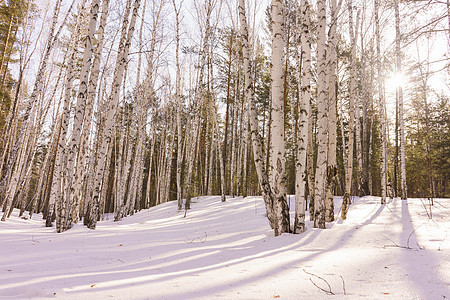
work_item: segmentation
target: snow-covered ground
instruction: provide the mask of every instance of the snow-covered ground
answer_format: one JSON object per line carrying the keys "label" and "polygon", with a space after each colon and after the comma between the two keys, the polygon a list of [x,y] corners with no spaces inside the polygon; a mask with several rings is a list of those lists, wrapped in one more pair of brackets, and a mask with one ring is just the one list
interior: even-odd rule
{"label": "snow-covered ground", "polygon": [[[339,220],[328,225],[328,230],[314,229],[309,221],[307,232],[300,235],[286,234],[275,238],[266,219],[261,198],[255,197],[227,199],[225,203],[220,203],[220,197],[202,197],[195,199],[185,218],[184,212],[178,212],[174,201],[138,213],[119,222],[108,220],[99,223],[95,232],[79,224],[63,234],[56,234],[54,228],[46,228],[41,216],[33,216],[32,220],[17,218],[17,211],[5,222],[0,222],[0,299],[57,298],[68,299],[323,299],[335,294],[341,299],[450,299],[450,199],[436,199],[430,215],[421,199],[393,200],[386,206],[381,206],[379,197],[354,198],[346,221]],[[342,199],[336,197],[336,215]]]}

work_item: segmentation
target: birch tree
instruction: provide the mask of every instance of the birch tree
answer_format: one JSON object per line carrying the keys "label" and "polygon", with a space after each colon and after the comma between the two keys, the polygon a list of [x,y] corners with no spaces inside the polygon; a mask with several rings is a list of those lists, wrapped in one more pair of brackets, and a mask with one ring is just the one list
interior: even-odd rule
{"label": "birch tree", "polygon": [[318,142],[317,163],[315,175],[314,215],[314,228],[325,228],[325,194],[327,163],[327,126],[328,102],[327,79],[327,72],[326,68],[327,64],[326,51],[326,0],[317,0],[318,17],[317,40],[317,72],[318,80],[317,84],[318,94],[318,114],[317,118],[318,128]]}
{"label": "birch tree", "polygon": [[[401,199],[406,200],[407,198],[406,171],[405,146],[404,116],[403,94],[403,90],[401,86],[397,86],[396,95],[398,99],[398,116],[400,128],[400,158],[401,180]],[[394,0],[395,19],[396,35],[396,70],[397,74],[402,74],[402,65],[401,42],[400,21],[399,4],[399,0]],[[449,8],[449,1],[447,1],[447,5]],[[450,24],[450,13],[449,15],[449,26]]]}
{"label": "birch tree", "polygon": [[382,144],[381,147],[380,173],[381,179],[381,203],[384,204],[386,203],[386,153],[387,152],[386,147],[387,140],[386,133],[386,117],[385,106],[383,77],[381,55],[381,40],[380,31],[379,8],[379,0],[374,0],[375,20],[375,24],[376,46],[376,55],[377,59],[376,63],[377,67],[378,85],[378,94],[380,111],[381,133]]}
{"label": "birch tree", "polygon": [[300,38],[301,46],[301,53],[297,54],[298,63],[296,68],[301,69],[298,74],[302,76],[298,78],[300,94],[300,101],[298,109],[299,116],[298,119],[298,125],[299,131],[297,135],[297,158],[296,162],[295,211],[294,233],[301,233],[306,230],[305,219],[305,203],[306,175],[306,150],[308,146],[308,122],[310,111],[311,77],[312,79],[311,58],[311,46],[309,4],[307,0],[301,1],[300,10],[299,24],[301,24]]}
{"label": "birch tree", "polygon": [[353,166],[354,131],[355,117],[355,98],[357,97],[356,58],[356,52],[359,22],[359,10],[356,19],[356,26],[354,26],[353,13],[354,8],[351,0],[348,1],[349,23],[349,28],[350,38],[352,42],[351,52],[350,67],[349,100],[350,104],[349,111],[350,118],[349,119],[349,132],[347,164],[345,174],[345,190],[342,207],[341,218],[346,220],[348,208],[350,204],[350,200],[352,184]]}
{"label": "birch tree", "polygon": [[337,126],[337,109],[336,105],[337,101],[336,92],[336,87],[337,75],[336,77],[337,61],[336,45],[337,37],[336,29],[337,27],[337,19],[342,1],[339,2],[339,8],[336,0],[330,0],[331,8],[331,22],[329,31],[328,48],[328,55],[329,59],[328,64],[328,114],[328,142],[327,165],[327,182],[326,189],[325,212],[325,221],[328,222],[334,221],[334,200],[333,198],[337,172],[336,151],[337,134],[336,130]]}

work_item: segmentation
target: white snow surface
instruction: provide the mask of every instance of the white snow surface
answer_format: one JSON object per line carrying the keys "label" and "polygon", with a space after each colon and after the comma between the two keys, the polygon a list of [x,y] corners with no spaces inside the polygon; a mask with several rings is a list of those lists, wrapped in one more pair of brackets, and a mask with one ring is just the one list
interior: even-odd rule
{"label": "white snow surface", "polygon": [[[275,238],[269,226],[261,197],[229,198],[223,204],[218,196],[193,198],[192,208],[184,218],[184,211],[177,211],[177,202],[170,202],[137,213],[118,222],[107,220],[99,222],[96,230],[90,230],[79,223],[67,232],[57,234],[54,228],[46,228],[41,215],[36,215],[31,219],[19,218],[17,209],[6,222],[0,222],[0,299],[279,299],[325,299],[331,297],[342,299],[450,299],[450,199],[435,199],[430,213],[429,203],[427,199],[390,200],[386,206],[381,205],[379,197],[354,198],[346,221],[339,219],[327,225],[328,229],[314,229],[309,220],[307,232],[297,235],[287,233]],[[335,197],[337,217],[343,198]]]}

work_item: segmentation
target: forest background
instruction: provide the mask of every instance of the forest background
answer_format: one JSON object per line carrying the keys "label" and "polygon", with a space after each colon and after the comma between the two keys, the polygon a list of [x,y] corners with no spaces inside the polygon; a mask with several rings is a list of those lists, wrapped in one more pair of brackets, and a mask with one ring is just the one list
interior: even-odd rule
{"label": "forest background", "polygon": [[[270,223],[277,234],[291,230],[283,224],[283,199],[288,194],[296,194],[296,206],[311,209],[316,226],[323,228],[331,195],[344,195],[344,211],[351,195],[378,195],[382,197],[420,197],[428,199],[450,197],[449,175],[450,169],[449,95],[450,1],[276,1],[272,2],[215,0],[200,1],[138,0],[131,1],[97,0],[62,1],[2,0],[0,4],[0,202],[4,222],[15,207],[32,214],[42,212],[48,227],[54,222],[59,233],[81,220],[92,229],[105,213],[114,213],[116,221],[138,210],[176,199],[179,209],[189,209],[190,197],[200,195],[264,195]],[[302,210],[298,210],[293,231],[300,232]]]}

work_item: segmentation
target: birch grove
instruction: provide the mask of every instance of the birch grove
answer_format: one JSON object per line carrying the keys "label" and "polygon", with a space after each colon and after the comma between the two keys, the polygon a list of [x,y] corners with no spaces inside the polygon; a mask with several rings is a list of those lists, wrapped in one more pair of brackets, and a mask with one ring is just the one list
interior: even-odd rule
{"label": "birch grove", "polygon": [[[345,220],[353,196],[378,195],[383,205],[397,195],[406,200],[409,195],[433,197],[447,193],[445,149],[446,142],[445,111],[448,95],[430,87],[434,80],[446,68],[436,69],[441,60],[422,57],[424,37],[444,37],[448,16],[434,7],[449,9],[446,3],[387,2],[360,0],[275,0],[259,5],[243,0],[232,1],[216,0],[128,0],[118,3],[108,0],[60,0],[51,2],[47,8],[37,7],[32,0],[24,2],[23,15],[7,1],[0,5],[0,10],[11,10],[0,19],[0,205],[4,222],[17,210],[23,218],[44,218],[46,226],[55,226],[57,233],[69,230],[77,221],[94,230],[98,221],[112,217],[117,221],[140,210],[175,200],[180,214],[187,218],[195,208],[198,196],[221,195],[220,202],[233,201],[239,197],[262,195],[269,224],[275,235],[304,232],[309,226],[324,229],[338,218]],[[408,21],[425,8],[433,12],[427,25],[420,27]],[[336,196],[343,196],[342,212],[338,216],[335,207]],[[407,77],[407,81],[390,87],[398,76]],[[394,98],[399,113],[392,113]],[[288,200],[295,194],[295,208]],[[428,181],[421,185],[419,174]],[[417,52],[417,59],[410,53],[412,48]],[[45,26],[32,26],[40,21]]]}

